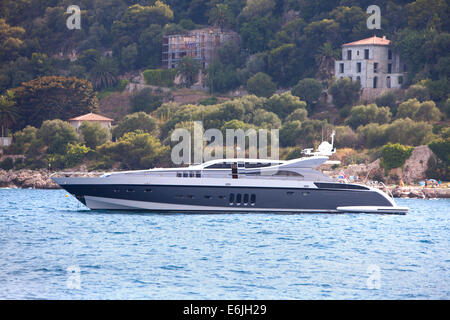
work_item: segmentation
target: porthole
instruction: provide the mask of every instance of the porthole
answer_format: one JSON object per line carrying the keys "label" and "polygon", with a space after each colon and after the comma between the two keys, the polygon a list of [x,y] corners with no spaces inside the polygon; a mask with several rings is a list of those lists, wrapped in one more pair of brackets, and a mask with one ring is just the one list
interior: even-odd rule
{"label": "porthole", "polygon": [[294,194],[294,192],[290,191],[289,192],[288,190],[287,195],[291,195],[290,196]]}
{"label": "porthole", "polygon": [[232,205],[234,204],[235,195],[234,194],[230,194],[229,197],[229,204]]}
{"label": "porthole", "polygon": [[126,192],[133,193],[131,192],[135,192],[135,190],[133,189],[126,189]]}
{"label": "porthole", "polygon": [[249,195],[248,194],[244,194],[243,200],[244,204],[244,205],[248,205],[249,197]]}
{"label": "porthole", "polygon": [[255,194],[251,194],[250,199],[250,203],[253,207],[255,204],[256,196]]}
{"label": "porthole", "polygon": [[150,188],[148,188],[143,191],[147,193],[149,192],[152,192],[152,189]]}
{"label": "porthole", "polygon": [[211,195],[205,195],[204,198],[209,199],[213,198],[212,197]]}
{"label": "porthole", "polygon": [[241,204],[242,199],[242,195],[241,194],[237,194],[236,199],[236,204],[239,205]]}

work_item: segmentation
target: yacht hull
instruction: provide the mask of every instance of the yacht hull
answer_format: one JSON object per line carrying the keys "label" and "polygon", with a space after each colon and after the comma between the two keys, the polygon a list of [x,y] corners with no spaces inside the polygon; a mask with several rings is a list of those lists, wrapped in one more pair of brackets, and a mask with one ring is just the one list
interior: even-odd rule
{"label": "yacht hull", "polygon": [[[120,184],[71,184],[69,178],[63,178],[55,181],[89,208],[95,210],[146,210],[160,212],[258,212],[285,213],[336,213],[345,212],[346,207],[348,212],[397,213],[405,213],[399,211],[392,200],[379,190],[368,188],[357,188],[353,189],[348,185],[332,184],[327,187],[302,188],[296,187],[236,186],[190,185]],[[371,210],[376,207],[382,207],[384,210]]]}

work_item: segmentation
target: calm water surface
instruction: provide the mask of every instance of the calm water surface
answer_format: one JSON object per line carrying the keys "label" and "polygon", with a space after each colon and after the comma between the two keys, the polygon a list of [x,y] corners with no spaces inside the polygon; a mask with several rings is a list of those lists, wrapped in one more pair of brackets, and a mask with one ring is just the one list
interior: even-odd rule
{"label": "calm water surface", "polygon": [[398,205],[411,207],[409,215],[321,214],[278,215],[274,214],[218,214],[210,215],[133,213],[89,211],[62,190],[13,190],[1,189],[0,194],[0,299],[450,299],[450,200],[398,200]]}

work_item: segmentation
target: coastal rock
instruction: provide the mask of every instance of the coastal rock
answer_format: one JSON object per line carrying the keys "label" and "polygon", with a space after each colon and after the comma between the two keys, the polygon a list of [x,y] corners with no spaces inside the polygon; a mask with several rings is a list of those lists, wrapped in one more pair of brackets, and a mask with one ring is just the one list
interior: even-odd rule
{"label": "coastal rock", "polygon": [[61,188],[50,179],[50,173],[45,170],[38,171],[28,170],[16,170],[18,171],[10,170],[0,170],[0,187],[5,188],[5,187],[12,188],[54,189]]}

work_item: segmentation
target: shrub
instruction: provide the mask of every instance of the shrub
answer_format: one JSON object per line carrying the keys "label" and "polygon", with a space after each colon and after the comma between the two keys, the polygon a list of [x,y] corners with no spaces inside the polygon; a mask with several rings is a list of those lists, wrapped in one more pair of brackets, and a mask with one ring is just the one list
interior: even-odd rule
{"label": "shrub", "polygon": [[200,100],[198,103],[199,105],[203,105],[205,106],[210,105],[214,105],[219,103],[219,101],[217,97],[213,96],[211,97],[205,98]]}
{"label": "shrub", "polygon": [[385,170],[386,172],[391,169],[401,167],[410,156],[414,148],[406,146],[399,144],[393,144],[389,143],[382,147],[381,153],[382,153],[381,165]]}
{"label": "shrub", "polygon": [[14,165],[14,161],[11,157],[7,157],[1,162],[0,163],[0,168],[4,170],[9,170],[13,169]]}
{"label": "shrub", "polygon": [[146,83],[146,84],[151,85],[167,87],[173,86],[173,82],[177,71],[174,69],[148,69],[143,72],[144,79]]}
{"label": "shrub", "polygon": [[80,163],[83,159],[91,150],[90,148],[83,145],[77,144],[69,144],[68,149],[67,147],[67,152],[64,157],[65,165],[67,167],[71,167],[75,166]]}

